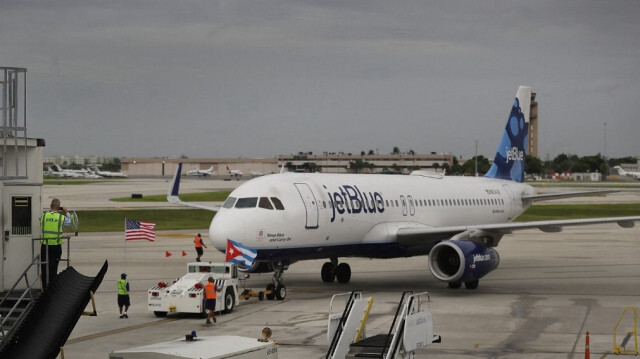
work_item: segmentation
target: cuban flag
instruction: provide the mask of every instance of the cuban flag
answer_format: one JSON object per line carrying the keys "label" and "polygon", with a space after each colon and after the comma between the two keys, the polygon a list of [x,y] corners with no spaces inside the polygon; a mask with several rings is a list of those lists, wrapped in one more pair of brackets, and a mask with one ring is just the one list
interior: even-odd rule
{"label": "cuban flag", "polygon": [[226,254],[226,262],[230,262],[237,263],[242,265],[246,268],[251,268],[255,259],[257,255],[257,250],[247,247],[237,242],[227,239]]}

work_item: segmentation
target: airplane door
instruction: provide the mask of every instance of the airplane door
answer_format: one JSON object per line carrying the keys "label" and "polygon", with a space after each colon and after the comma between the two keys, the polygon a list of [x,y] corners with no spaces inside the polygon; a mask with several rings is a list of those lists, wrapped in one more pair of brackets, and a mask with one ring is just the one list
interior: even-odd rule
{"label": "airplane door", "polygon": [[407,216],[408,212],[407,202],[405,196],[401,194],[400,199],[402,207],[402,212],[403,216]]}
{"label": "airplane door", "polygon": [[407,198],[408,198],[409,208],[409,214],[412,216],[416,215],[415,214],[415,207],[414,200],[411,195],[408,195]]}
{"label": "airplane door", "polygon": [[316,199],[313,193],[309,187],[306,183],[294,183],[300,195],[306,210],[306,221],[305,228],[309,229],[313,229],[318,228],[318,223],[319,213]]}
{"label": "airplane door", "polygon": [[513,197],[511,190],[507,184],[503,184],[503,188],[506,193],[506,201],[507,206],[506,210],[508,211],[509,215],[509,220],[511,220],[513,215],[512,213]]}

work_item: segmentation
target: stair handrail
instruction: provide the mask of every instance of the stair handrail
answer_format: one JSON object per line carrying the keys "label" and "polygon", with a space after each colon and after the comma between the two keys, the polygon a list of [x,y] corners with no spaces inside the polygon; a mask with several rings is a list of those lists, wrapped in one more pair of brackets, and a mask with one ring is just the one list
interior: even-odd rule
{"label": "stair handrail", "polygon": [[[34,286],[38,283],[37,279],[30,283],[29,282],[28,273],[32,268],[33,266],[38,264],[40,256],[36,255],[32,261],[22,273],[9,291],[5,294],[0,302],[0,308],[7,300],[24,277],[26,288],[6,315],[0,322],[0,349],[7,343],[7,339],[13,334],[24,318],[29,311],[28,309],[33,305],[34,299],[33,292]],[[25,308],[26,310],[19,316],[15,320],[8,330],[5,330],[5,323],[9,320],[20,304],[24,301],[28,293],[29,297],[29,302]]]}

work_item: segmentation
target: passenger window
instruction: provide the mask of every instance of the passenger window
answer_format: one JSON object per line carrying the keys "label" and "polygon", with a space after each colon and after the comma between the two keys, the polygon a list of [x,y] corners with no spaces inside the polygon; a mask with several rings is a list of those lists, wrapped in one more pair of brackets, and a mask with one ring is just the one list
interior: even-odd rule
{"label": "passenger window", "polygon": [[270,197],[271,201],[272,201],[274,206],[275,206],[276,210],[284,210],[284,207],[282,203],[278,198],[274,197]]}
{"label": "passenger window", "polygon": [[235,204],[235,208],[255,208],[257,204],[258,198],[256,197],[249,197],[245,198],[239,198]]}
{"label": "passenger window", "polygon": [[273,205],[272,207],[271,203],[267,197],[260,197],[258,205],[258,207],[266,209],[273,210]]}
{"label": "passenger window", "polygon": [[223,205],[223,208],[233,208],[234,205],[236,201],[236,198],[234,197],[228,197],[225,201]]}

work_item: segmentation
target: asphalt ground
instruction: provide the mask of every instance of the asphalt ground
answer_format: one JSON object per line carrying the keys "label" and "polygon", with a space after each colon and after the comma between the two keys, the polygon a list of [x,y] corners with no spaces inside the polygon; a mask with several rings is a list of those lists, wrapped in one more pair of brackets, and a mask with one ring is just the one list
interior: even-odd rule
{"label": "asphalt ground", "polygon": [[[176,314],[160,319],[147,309],[147,289],[162,280],[170,280],[184,275],[187,262],[196,259],[192,241],[195,233],[207,234],[207,229],[158,232],[156,242],[124,242],[124,233],[81,233],[71,241],[71,265],[85,275],[94,276],[104,261],[109,260],[109,271],[95,296],[98,316],[81,318],[64,348],[65,358],[108,358],[108,352],[180,338],[195,329],[200,336],[218,335],[238,335],[258,338],[263,327],[268,326],[273,330],[273,339],[279,343],[279,358],[324,358],[327,349],[326,331],[330,302],[333,295],[358,290],[375,299],[365,330],[368,336],[388,332],[402,291],[430,292],[430,307],[434,317],[434,332],[442,336],[442,341],[418,352],[416,358],[584,358],[585,332],[590,331],[591,358],[613,357],[614,327],[625,307],[640,306],[640,228],[623,229],[611,224],[569,228],[559,233],[545,233],[535,230],[522,231],[504,237],[497,248],[501,258],[500,267],[481,280],[477,290],[450,289],[432,277],[427,267],[427,256],[388,260],[344,259],[351,265],[352,277],[349,284],[325,284],[320,279],[321,260],[295,263],[283,274],[288,291],[285,301],[260,301],[256,298],[244,301],[229,314],[219,315],[217,325],[208,326],[197,316]],[[120,205],[107,199],[125,193],[165,194],[168,181],[159,181],[127,180],[117,184],[119,188],[89,189],[91,208],[114,207]],[[44,186],[43,201],[55,195],[71,208],[81,209],[83,185],[73,186]],[[116,282],[122,272],[126,272],[132,289],[129,319],[120,319],[116,302]],[[252,275],[245,283],[246,287],[261,291],[270,282],[271,274]],[[182,184],[185,191],[211,190],[212,180],[191,180]],[[633,324],[632,319],[626,316],[618,330],[617,343]],[[210,249],[205,249],[204,260],[224,261],[223,254]],[[610,196],[595,199],[604,202],[617,201]],[[636,192],[619,197],[626,199],[639,196]],[[634,349],[632,339],[626,349]],[[226,180],[219,186],[230,185]]]}

